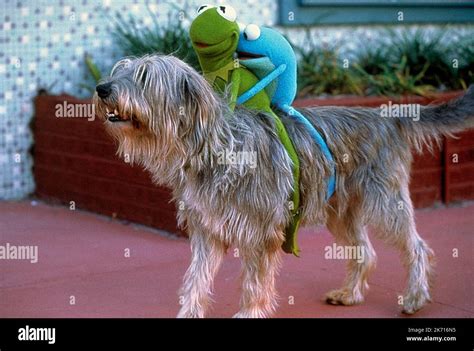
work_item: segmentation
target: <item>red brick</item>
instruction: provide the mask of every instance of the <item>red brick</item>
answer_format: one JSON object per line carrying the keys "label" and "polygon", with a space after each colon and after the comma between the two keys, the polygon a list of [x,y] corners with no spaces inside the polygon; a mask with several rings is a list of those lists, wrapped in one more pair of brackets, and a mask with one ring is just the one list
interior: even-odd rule
{"label": "red brick", "polygon": [[427,188],[437,188],[441,193],[442,179],[441,181],[442,171],[441,166],[436,168],[426,169],[424,170],[412,171],[411,176],[410,186],[412,189]]}
{"label": "red brick", "polygon": [[422,208],[431,206],[437,202],[441,202],[441,196],[440,192],[438,188],[428,188],[430,189],[416,190],[411,190],[411,198],[416,208]]}

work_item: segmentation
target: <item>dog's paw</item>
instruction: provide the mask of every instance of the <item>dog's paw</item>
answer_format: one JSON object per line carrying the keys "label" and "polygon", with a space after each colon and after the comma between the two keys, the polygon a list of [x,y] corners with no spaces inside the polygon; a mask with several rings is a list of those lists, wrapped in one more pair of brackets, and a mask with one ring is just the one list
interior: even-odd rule
{"label": "dog's paw", "polygon": [[184,309],[182,308],[179,312],[176,318],[204,318],[204,313],[201,311],[192,310],[188,309]]}
{"label": "dog's paw", "polygon": [[403,306],[402,313],[409,315],[411,315],[415,313],[424,307],[427,303],[431,301],[429,295],[418,295],[420,296],[412,297],[405,297],[403,301],[404,301]]}
{"label": "dog's paw", "polygon": [[337,305],[344,305],[348,306],[362,303],[364,300],[362,294],[356,294],[352,291],[345,289],[336,289],[338,290],[333,290],[327,293],[325,299],[328,304]]}
{"label": "dog's paw", "polygon": [[268,314],[264,311],[260,309],[252,308],[254,309],[246,309],[242,310],[237,313],[233,315],[233,318],[267,318],[268,316]]}

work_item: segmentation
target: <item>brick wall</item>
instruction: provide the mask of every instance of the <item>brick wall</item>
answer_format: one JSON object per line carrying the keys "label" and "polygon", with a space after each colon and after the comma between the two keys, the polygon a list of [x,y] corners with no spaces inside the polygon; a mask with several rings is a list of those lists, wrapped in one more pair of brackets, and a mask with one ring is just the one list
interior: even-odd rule
{"label": "brick wall", "polygon": [[90,100],[80,100],[67,96],[39,96],[35,102],[36,110],[33,129],[35,137],[34,152],[34,174],[36,182],[36,194],[39,198],[58,201],[67,204],[74,200],[76,208],[80,208],[181,234],[176,228],[175,220],[176,216],[174,205],[170,203],[169,190],[152,185],[149,175],[138,167],[133,167],[125,163],[115,155],[116,147],[106,133],[100,121],[87,121],[82,118],[54,118],[55,104],[62,104],[66,100],[70,103],[90,103]]}
{"label": "brick wall", "polygon": [[[132,167],[115,155],[116,146],[105,132],[101,121],[87,121],[83,118],[55,118],[55,106],[64,102],[83,104],[91,102],[64,95],[62,96],[40,96],[35,99],[34,138],[34,174],[37,186],[36,195],[40,198],[68,204],[73,200],[77,208],[85,209],[106,215],[144,224],[182,235],[183,233],[177,230],[175,206],[171,204],[169,190],[152,185],[149,175],[138,167]],[[474,130],[459,134],[459,139],[445,139],[443,146],[432,154],[426,152],[422,155],[415,155],[410,186],[412,197],[416,207],[426,207],[438,202],[447,202],[474,199]],[[323,105],[361,105],[378,106],[388,100],[379,98],[368,99],[299,101],[296,105],[318,104]],[[445,100],[458,94],[444,95]],[[419,103],[425,103],[430,101],[423,100]]]}
{"label": "brick wall", "polygon": [[474,131],[470,130],[458,134],[458,139],[448,138],[445,140],[444,155],[444,198],[447,203],[467,199],[474,199]]}

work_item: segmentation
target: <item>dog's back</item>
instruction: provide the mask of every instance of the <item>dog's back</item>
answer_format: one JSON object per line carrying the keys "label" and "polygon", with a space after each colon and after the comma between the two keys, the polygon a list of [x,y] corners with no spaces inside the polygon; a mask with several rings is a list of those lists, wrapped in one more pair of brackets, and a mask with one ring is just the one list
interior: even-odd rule
{"label": "dog's back", "polygon": [[[348,203],[351,196],[355,194],[364,197],[375,190],[383,188],[383,192],[399,190],[400,182],[408,182],[413,149],[421,152],[423,144],[431,150],[433,142],[439,142],[442,135],[451,136],[455,133],[474,126],[474,85],[463,96],[445,104],[428,106],[410,105],[394,105],[388,104],[379,108],[321,107],[306,108],[301,111],[323,135],[332,153],[336,164],[337,184],[335,197],[339,198],[341,203]],[[320,193],[324,188],[314,184],[327,181],[331,168],[304,127],[295,123],[289,115],[283,118],[290,134],[296,141],[301,160],[303,198],[310,202],[310,208],[305,211],[308,222],[317,222],[321,215],[316,216],[316,205],[320,207],[324,200]],[[324,173],[323,176],[314,174],[313,170]],[[320,200],[317,204],[312,199]]]}
{"label": "dog's back", "polygon": [[[433,279],[433,252],[419,235],[415,225],[413,207],[409,192],[410,166],[412,159],[412,149],[421,150],[425,143],[430,149],[433,141],[439,141],[441,136],[449,135],[474,126],[474,85],[461,98],[442,105],[421,107],[417,105],[406,106],[388,105],[377,108],[316,107],[301,110],[324,136],[335,160],[337,182],[336,192],[324,207],[321,195],[326,187],[330,166],[302,126],[295,124],[288,115],[285,120],[299,148],[302,168],[301,183],[304,219],[309,223],[317,223],[321,218],[325,218],[327,226],[338,242],[360,248],[363,253],[361,261],[349,260],[348,275],[342,288],[329,292],[326,296],[328,303],[350,305],[362,302],[368,286],[367,278],[375,263],[375,253],[368,236],[367,225],[373,225],[378,236],[399,249],[408,272],[408,287],[403,299],[404,313],[414,313],[430,300],[430,287]],[[323,170],[324,176],[315,174]]]}

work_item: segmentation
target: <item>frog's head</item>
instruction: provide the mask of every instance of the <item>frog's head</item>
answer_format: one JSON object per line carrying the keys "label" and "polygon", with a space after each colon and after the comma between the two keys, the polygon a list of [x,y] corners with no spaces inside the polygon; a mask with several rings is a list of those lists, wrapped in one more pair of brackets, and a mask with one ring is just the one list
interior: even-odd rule
{"label": "frog's head", "polygon": [[236,10],[230,6],[218,6],[214,7],[209,5],[203,5],[198,8],[198,15],[191,24],[190,31],[190,37],[194,48],[198,55],[204,57],[219,57],[230,56],[235,52],[239,38],[239,26],[236,20]]}

